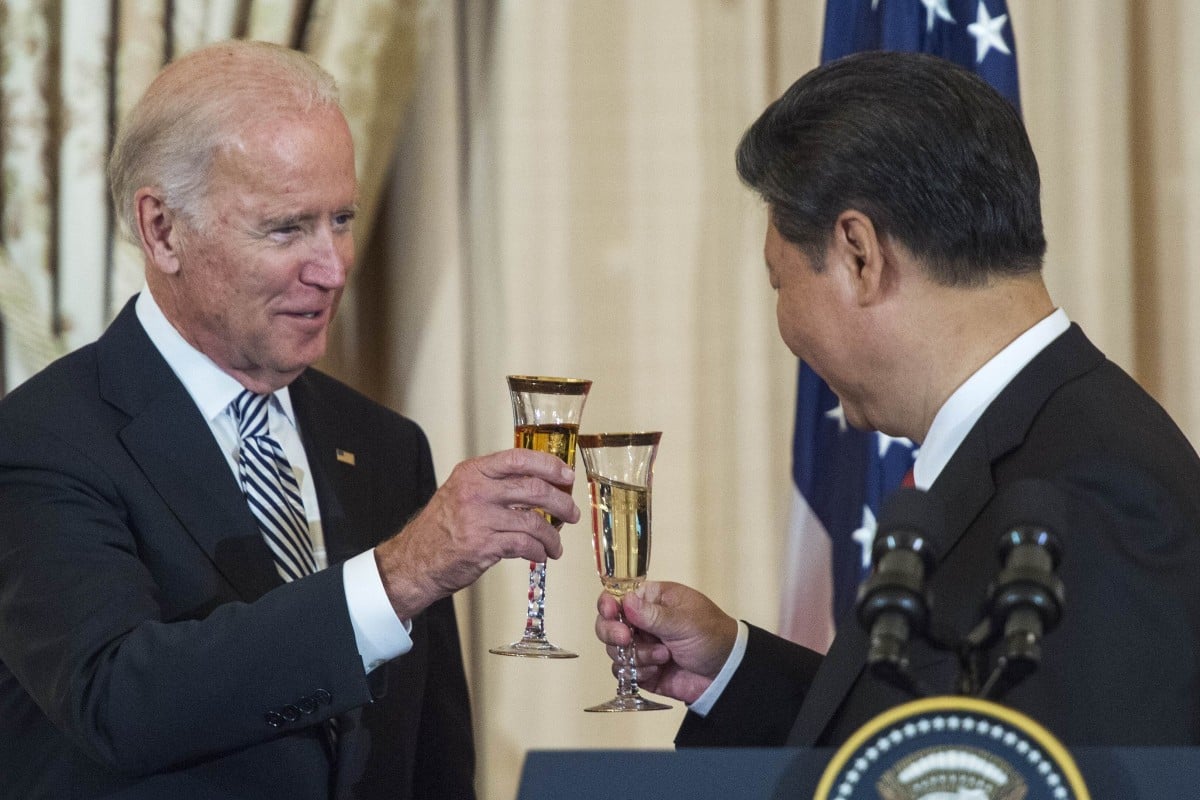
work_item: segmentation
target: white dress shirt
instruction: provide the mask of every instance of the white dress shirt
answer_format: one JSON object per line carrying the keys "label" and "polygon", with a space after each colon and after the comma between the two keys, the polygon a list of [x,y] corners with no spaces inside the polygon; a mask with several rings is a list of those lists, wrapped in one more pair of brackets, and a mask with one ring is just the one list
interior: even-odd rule
{"label": "white dress shirt", "polygon": [[[240,445],[237,425],[228,406],[245,389],[241,384],[183,338],[161,311],[148,288],[144,287],[135,304],[136,315],[150,339],[184,386],[207,422],[234,476],[238,476],[237,462]],[[358,649],[367,673],[411,649],[410,624],[397,617],[386,595],[372,549],[351,558],[343,564],[343,584]],[[268,426],[271,434],[281,445],[299,483],[318,569],[324,569],[328,563],[315,487],[287,387],[274,392],[268,407]]]}
{"label": "white dress shirt", "polygon": [[[988,361],[952,393],[939,410],[917,454],[914,466],[914,480],[916,488],[928,490],[980,417],[995,398],[1035,356],[1070,327],[1069,319],[1062,309],[1056,310],[1027,330]],[[722,693],[744,657],[749,631],[745,622],[739,621],[738,635],[730,655],[713,682],[689,708],[693,712],[705,717]]]}

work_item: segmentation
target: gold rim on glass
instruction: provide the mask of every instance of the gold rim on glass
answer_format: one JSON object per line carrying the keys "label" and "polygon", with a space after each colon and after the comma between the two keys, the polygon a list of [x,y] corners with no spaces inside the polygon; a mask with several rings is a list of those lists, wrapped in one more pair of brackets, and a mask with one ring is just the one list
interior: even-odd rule
{"label": "gold rim on glass", "polygon": [[618,433],[578,434],[576,447],[592,449],[606,447],[649,446],[658,444],[663,432],[622,432]]}
{"label": "gold rim on glass", "polygon": [[510,390],[517,392],[554,394],[568,394],[572,395],[586,394],[589,390],[593,381],[586,379],[539,376],[517,375],[509,375],[507,378]]}

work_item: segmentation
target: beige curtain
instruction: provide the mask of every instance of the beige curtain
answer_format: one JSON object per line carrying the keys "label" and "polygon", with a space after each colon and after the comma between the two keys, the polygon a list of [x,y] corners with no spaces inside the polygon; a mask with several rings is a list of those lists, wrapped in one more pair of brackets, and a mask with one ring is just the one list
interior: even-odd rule
{"label": "beige curtain", "polygon": [[[386,219],[359,279],[370,281],[387,312],[388,343],[376,373],[382,399],[419,420],[431,437],[442,476],[462,457],[510,446],[513,426],[503,376],[516,372],[583,376],[595,380],[583,417],[585,429],[659,429],[665,431],[656,470],[654,574],[699,584],[739,613],[771,624],[777,606],[779,527],[784,509],[795,363],[777,337],[761,254],[762,219],[758,203],[741,189],[731,171],[731,152],[745,124],[769,98],[770,7],[763,3],[514,2],[444,8],[428,21],[429,55],[402,130]],[[534,661],[493,656],[486,649],[516,639],[523,624],[527,573],[524,563],[503,563],[460,598],[475,703],[483,798],[514,797],[523,755],[531,747],[668,747],[683,710],[636,715],[586,715],[581,709],[610,696],[616,686],[590,628],[599,584],[590,552],[590,530],[583,524],[565,528],[566,555],[549,567],[547,629],[551,639],[582,654],[571,661]]]}
{"label": "beige curtain", "polygon": [[[379,189],[383,215],[364,247],[328,368],[421,423],[431,439],[441,477],[463,457],[508,446],[512,428],[503,376],[514,371],[577,375],[595,380],[583,427],[660,429],[665,432],[656,474],[654,576],[696,584],[733,612],[769,628],[776,622],[786,512],[795,363],[777,337],[761,256],[762,208],[737,184],[731,153],[742,130],[770,99],[817,62],[824,3],[817,0],[445,0],[441,2],[127,2],[116,17],[116,107],[123,108],[160,66],[164,52],[233,34],[302,42],[342,80],[356,136],[366,199]],[[1185,38],[1200,27],[1200,6],[1188,0],[1098,0],[1089,4],[1008,0],[1018,45],[1025,116],[1041,163],[1048,239],[1047,277],[1058,303],[1165,404],[1195,443],[1200,440],[1200,161],[1200,60]],[[2,22],[4,194],[0,283],[8,387],[64,349],[95,337],[107,317],[140,283],[138,260],[108,247],[107,206],[96,173],[107,146],[108,47],[109,3],[7,1]],[[598,717],[580,709],[611,694],[614,683],[591,629],[598,588],[585,524],[565,528],[566,554],[549,568],[547,629],[552,639],[582,654],[575,661],[533,662],[489,655],[486,648],[518,636],[524,611],[526,565],[503,564],[458,598],[472,684],[479,749],[481,798],[514,797],[524,753],[531,748],[668,747],[682,711]],[[68,112],[46,106],[46,96],[79,103]]]}

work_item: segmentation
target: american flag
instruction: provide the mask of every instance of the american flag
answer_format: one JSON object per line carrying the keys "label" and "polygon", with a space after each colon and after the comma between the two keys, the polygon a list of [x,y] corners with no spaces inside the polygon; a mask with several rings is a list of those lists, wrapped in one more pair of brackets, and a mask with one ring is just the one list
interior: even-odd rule
{"label": "american flag", "polygon": [[[858,585],[867,574],[876,518],[882,499],[897,487],[912,464],[916,453],[911,442],[875,432],[867,433],[848,428],[837,397],[806,364],[800,363],[793,448],[794,493],[782,595],[780,632],[783,636],[820,651],[826,650],[834,635],[834,621],[853,606]],[[978,73],[1019,109],[1015,42],[1005,0],[827,0],[822,62],[863,50],[923,51],[946,58]]]}

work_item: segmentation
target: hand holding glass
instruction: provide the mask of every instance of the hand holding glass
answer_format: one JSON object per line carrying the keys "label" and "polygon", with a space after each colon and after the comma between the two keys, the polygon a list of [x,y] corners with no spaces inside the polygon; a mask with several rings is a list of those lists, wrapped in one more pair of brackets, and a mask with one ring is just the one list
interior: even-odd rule
{"label": "hand holding glass", "polygon": [[[651,486],[653,467],[661,432],[613,433],[584,435],[578,436],[578,446],[587,474],[591,500],[593,536],[597,568],[604,590],[618,599],[641,584],[647,575],[651,542]],[[642,698],[638,690],[635,644],[618,648],[618,694],[610,701],[585,709],[591,712],[641,711],[666,709],[670,706]]]}
{"label": "hand holding glass", "polygon": [[[516,447],[543,451],[557,456],[574,469],[576,441],[580,419],[591,381],[582,379],[523,376],[507,376],[513,412]],[[546,637],[544,625],[546,566],[545,562],[531,562],[525,631],[521,639],[508,645],[490,649],[491,653],[502,655],[549,658],[575,658],[577,654],[550,643]],[[561,527],[561,521],[546,514],[547,519],[557,527]]]}

